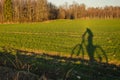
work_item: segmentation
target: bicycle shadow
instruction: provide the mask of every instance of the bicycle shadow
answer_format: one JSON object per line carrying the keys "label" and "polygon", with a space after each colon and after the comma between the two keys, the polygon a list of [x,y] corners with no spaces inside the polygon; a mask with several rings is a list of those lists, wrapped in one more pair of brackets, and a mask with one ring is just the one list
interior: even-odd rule
{"label": "bicycle shadow", "polygon": [[76,54],[78,57],[81,53],[82,54],[82,58],[84,61],[85,50],[87,52],[89,59],[89,60],[91,63],[96,62],[96,61],[101,63],[103,60],[107,63],[108,63],[108,58],[105,52],[101,46],[99,45],[94,45],[93,42],[93,36],[94,36],[92,31],[88,28],[87,28],[85,32],[84,32],[82,36],[82,40],[80,44],[74,45],[76,46],[72,49],[71,56],[71,57]]}

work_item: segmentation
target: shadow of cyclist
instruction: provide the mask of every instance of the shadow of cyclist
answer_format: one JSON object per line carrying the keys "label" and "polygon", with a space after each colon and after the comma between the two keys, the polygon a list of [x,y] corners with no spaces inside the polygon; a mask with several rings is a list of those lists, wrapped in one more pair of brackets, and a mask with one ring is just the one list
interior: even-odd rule
{"label": "shadow of cyclist", "polygon": [[[106,54],[105,51],[102,49],[102,47],[99,46],[99,45],[95,45],[93,44],[93,36],[94,36],[93,33],[88,27],[82,36],[82,42],[80,44],[78,44],[72,49],[72,53],[71,56],[75,53],[75,51],[78,48],[78,50],[77,50],[77,56],[79,55],[82,50],[82,57],[84,59],[84,48],[83,47],[85,47],[85,49],[88,54],[89,60],[91,62],[97,61],[95,60],[95,52],[98,52],[96,54],[99,60],[99,62],[102,62],[102,55],[105,57],[106,62],[108,62],[108,59]],[[102,55],[101,54],[98,54],[99,52],[95,51],[98,49],[102,52]],[[86,37],[86,36],[88,36]],[[87,39],[86,38],[87,38]]]}
{"label": "shadow of cyclist", "polygon": [[[93,32],[89,29],[87,28],[83,35],[82,36],[82,44],[84,44],[86,48],[86,50],[88,54],[90,61],[93,62],[94,60],[94,56],[95,46],[93,44]],[[87,41],[87,45],[85,42],[85,37],[88,33]]]}

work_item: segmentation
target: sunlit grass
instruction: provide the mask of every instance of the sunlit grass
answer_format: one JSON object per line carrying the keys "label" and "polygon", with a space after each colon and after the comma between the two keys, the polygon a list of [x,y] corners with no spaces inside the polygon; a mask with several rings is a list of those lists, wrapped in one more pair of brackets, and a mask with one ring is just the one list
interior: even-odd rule
{"label": "sunlit grass", "polygon": [[[96,45],[100,45],[105,51],[110,58],[111,59],[114,57],[114,59],[118,59],[120,60],[120,40],[120,19],[102,20],[93,19],[91,20],[58,20],[46,22],[36,23],[12,24],[0,24],[0,46],[7,46],[19,49],[26,50],[39,51],[44,52],[48,52],[62,53],[62,55],[64,54],[71,53],[71,51],[75,45],[81,42],[81,38],[83,33],[85,32],[86,28],[90,28],[94,35],[93,43]],[[114,51],[116,51],[115,54],[114,53]],[[114,56],[112,55],[114,54]]]}

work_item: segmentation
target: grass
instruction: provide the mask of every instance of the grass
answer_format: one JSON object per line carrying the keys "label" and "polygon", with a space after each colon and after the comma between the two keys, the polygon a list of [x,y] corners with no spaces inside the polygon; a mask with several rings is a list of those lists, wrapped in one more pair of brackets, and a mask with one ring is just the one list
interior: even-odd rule
{"label": "grass", "polygon": [[[5,68],[4,71],[1,67],[0,71],[2,73],[3,72],[4,78],[10,79],[6,75],[6,71],[10,74],[13,73],[14,70],[11,70],[11,69],[15,69],[16,72],[26,71],[27,73],[31,72],[36,75],[40,78],[43,76],[49,79],[56,80],[119,80],[120,78],[119,73],[120,75],[120,53],[120,23],[120,19],[102,20],[93,19],[89,20],[58,20],[38,23],[10,24],[0,24],[0,66],[9,67],[11,72],[11,73],[10,73],[8,69]],[[87,59],[83,59],[79,57],[74,56],[76,57],[71,58],[66,56],[70,55],[74,47],[81,42],[82,38],[82,34],[85,32],[86,28],[88,28],[92,31],[94,36],[93,40],[93,44],[95,45],[99,45],[106,53],[108,57],[109,61],[109,63],[97,62],[92,63]],[[1,75],[0,76],[1,80],[3,76]],[[37,53],[43,53],[41,54],[35,54]],[[88,57],[86,52],[85,57],[87,56]],[[23,75],[22,78],[24,78]]]}
{"label": "grass", "polygon": [[[64,55],[65,54],[70,54],[71,52],[71,51],[75,45],[81,42],[81,38],[83,33],[85,32],[86,28],[90,28],[94,35],[93,43],[96,45],[100,45],[105,51],[110,59],[114,60],[115,59],[120,60],[120,40],[120,19],[102,20],[93,19],[91,20],[60,20],[50,21],[38,23],[34,23],[14,24],[0,24],[0,46],[7,46],[18,49],[26,50],[30,51],[45,52],[53,52]],[[114,54],[114,58],[113,59],[113,54]],[[114,53],[115,52],[115,55]]]}

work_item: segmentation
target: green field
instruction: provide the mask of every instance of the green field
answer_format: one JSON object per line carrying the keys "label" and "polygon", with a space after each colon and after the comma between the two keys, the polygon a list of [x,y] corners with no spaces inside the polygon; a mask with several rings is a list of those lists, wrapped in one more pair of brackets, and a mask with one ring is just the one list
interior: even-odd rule
{"label": "green field", "polygon": [[94,45],[98,45],[102,47],[106,53],[109,59],[111,59],[120,60],[120,23],[120,19],[102,20],[93,19],[91,20],[84,20],[80,19],[82,20],[62,20],[48,21],[39,23],[35,23],[13,24],[0,24],[0,47],[7,46],[7,47],[11,47],[17,49],[40,52],[47,52],[47,53],[51,52],[61,54],[62,52],[62,56],[64,54],[70,54],[75,45],[81,42],[81,38],[83,33],[85,32],[86,28],[88,28],[92,31],[94,36],[93,39],[93,43]]}
{"label": "green field", "polygon": [[[120,75],[119,77],[120,71],[120,19],[98,20],[97,19],[85,20],[79,19],[81,20],[59,20],[49,21],[38,23],[34,23],[12,24],[0,24],[0,71],[1,75],[0,76],[2,80],[5,80],[10,78],[11,80],[16,80],[17,77],[19,77],[18,74],[23,74],[22,78],[28,77],[27,78],[27,80],[41,80],[37,78],[41,78],[43,76],[51,80],[120,80]],[[74,52],[78,51],[78,53],[81,48],[83,52],[80,52],[81,55],[84,51],[85,52],[84,56],[86,57],[83,59],[82,55],[77,56],[73,55],[73,57],[67,57],[69,56]],[[100,54],[101,52],[105,54],[106,54],[109,63],[105,63],[105,57]],[[84,34],[87,29],[89,27],[88,34],[86,35],[82,35]],[[87,58],[91,58],[92,54],[95,60],[93,61]],[[80,44],[82,40],[83,42],[82,48]],[[98,54],[98,60],[100,61],[97,61],[96,54]],[[36,79],[35,79],[31,76],[35,76],[36,74]],[[12,79],[11,78],[11,74],[13,75],[12,77],[16,79]],[[89,47],[84,44],[88,43]],[[93,34],[93,40],[90,40],[92,37]],[[83,37],[83,36],[86,38],[83,41]],[[94,47],[97,45],[98,49]],[[32,73],[32,75],[29,74]],[[75,46],[78,45],[77,47]],[[91,47],[92,44],[92,49]],[[38,54],[35,53],[40,53]]]}

